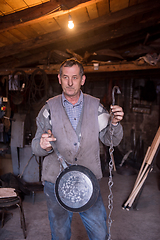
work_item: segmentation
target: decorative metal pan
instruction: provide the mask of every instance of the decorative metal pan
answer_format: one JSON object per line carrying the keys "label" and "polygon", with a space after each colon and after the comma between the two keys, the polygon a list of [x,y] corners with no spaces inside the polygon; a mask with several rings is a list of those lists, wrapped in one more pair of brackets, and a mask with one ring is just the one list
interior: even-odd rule
{"label": "decorative metal pan", "polygon": [[72,165],[70,166],[65,168],[60,174],[57,178],[55,185],[55,190],[57,201],[59,202],[61,206],[67,210],[74,212],[80,212],[85,211],[91,207],[96,201],[98,197],[99,193],[99,184],[97,179],[93,173],[92,171],[85,167],[80,165]]}
{"label": "decorative metal pan", "polygon": [[56,143],[52,141],[50,142],[54,150],[57,155],[59,161],[63,168],[63,170],[59,175],[56,180],[55,187],[55,192],[57,200],[61,206],[67,210],[74,212],[80,212],[85,211],[91,207],[96,201],[98,197],[99,193],[99,185],[98,181],[96,177],[93,173],[92,171],[85,167],[80,165],[73,165],[67,166],[66,161],[59,152],[55,144]]}

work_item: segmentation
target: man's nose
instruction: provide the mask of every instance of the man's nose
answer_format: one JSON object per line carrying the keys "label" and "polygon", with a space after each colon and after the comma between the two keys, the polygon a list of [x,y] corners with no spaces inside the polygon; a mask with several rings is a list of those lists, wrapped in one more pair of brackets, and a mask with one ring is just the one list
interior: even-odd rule
{"label": "man's nose", "polygon": [[74,85],[73,84],[72,78],[68,78],[68,85],[70,86]]}

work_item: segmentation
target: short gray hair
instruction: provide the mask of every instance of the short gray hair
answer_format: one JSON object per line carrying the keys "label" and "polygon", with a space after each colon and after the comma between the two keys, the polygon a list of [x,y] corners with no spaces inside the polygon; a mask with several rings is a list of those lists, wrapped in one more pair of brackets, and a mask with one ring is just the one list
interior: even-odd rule
{"label": "short gray hair", "polygon": [[84,74],[84,69],[82,63],[77,60],[73,58],[69,58],[71,59],[67,59],[63,62],[62,63],[59,70],[60,77],[62,74],[62,68],[65,67],[71,67],[75,65],[77,65],[79,67],[80,71],[81,78]]}

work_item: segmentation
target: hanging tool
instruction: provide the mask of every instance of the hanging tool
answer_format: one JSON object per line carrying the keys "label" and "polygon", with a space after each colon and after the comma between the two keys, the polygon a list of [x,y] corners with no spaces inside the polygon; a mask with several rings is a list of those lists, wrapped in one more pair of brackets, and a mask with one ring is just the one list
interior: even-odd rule
{"label": "hanging tool", "polygon": [[118,86],[114,86],[112,90],[112,105],[115,105],[115,90],[117,90],[117,94],[121,94],[121,92]]}
{"label": "hanging tool", "polygon": [[[111,142],[109,150],[110,156],[111,157],[114,170],[115,172],[116,170],[114,158],[113,152],[114,152],[112,140],[113,133],[113,129],[112,124],[111,125],[110,123],[110,128]],[[115,105],[115,90],[117,90],[117,94],[121,94],[121,92],[118,86],[114,86],[112,90],[112,106]],[[111,124],[112,122],[112,118],[113,120],[114,115],[115,114],[111,113]]]}
{"label": "hanging tool", "polygon": [[[113,142],[113,136],[114,128],[113,130],[112,120],[114,116],[114,115],[111,111],[110,131],[110,145],[109,152],[110,156],[109,167],[109,182],[108,180],[109,192],[110,192],[108,198],[108,207],[109,211],[108,218],[108,231],[109,237],[108,235],[108,240],[111,240],[111,232],[110,234],[111,226],[112,222],[111,215],[113,208],[113,195],[112,190],[113,182],[112,173],[113,167],[116,172],[116,168],[115,165],[113,151],[114,153]],[[112,105],[115,105],[115,90],[117,90],[117,93],[120,94],[121,92],[118,86],[114,86],[112,92]]]}

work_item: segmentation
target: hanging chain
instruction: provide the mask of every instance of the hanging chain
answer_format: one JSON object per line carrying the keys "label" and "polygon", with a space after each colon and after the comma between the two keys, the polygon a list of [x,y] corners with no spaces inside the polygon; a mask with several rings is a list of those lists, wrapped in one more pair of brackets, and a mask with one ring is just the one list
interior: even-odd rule
{"label": "hanging chain", "polygon": [[[113,151],[114,153],[113,140],[113,134],[114,130],[112,124],[112,122],[114,115],[111,111],[111,116],[109,128],[110,134],[110,145],[109,152],[110,156],[109,167],[109,178],[108,185],[109,189],[108,204],[109,213],[108,218],[108,240],[111,240],[111,228],[112,222],[111,215],[113,208],[113,197],[112,188],[113,184],[112,171],[114,166],[115,168],[114,158]],[[117,90],[117,94],[120,94],[121,92],[118,86],[114,86],[112,90],[112,105],[115,105],[115,98],[114,93],[115,95],[115,90]]]}
{"label": "hanging chain", "polygon": [[112,122],[113,115],[111,115],[110,130],[110,146],[109,151],[110,155],[109,168],[109,178],[108,185],[109,189],[108,202],[108,207],[109,211],[108,218],[108,240],[111,240],[111,228],[112,222],[111,215],[113,208],[113,195],[112,191],[113,181],[112,175],[113,165],[114,167],[112,159],[114,150],[113,145],[113,129],[111,121]]}

